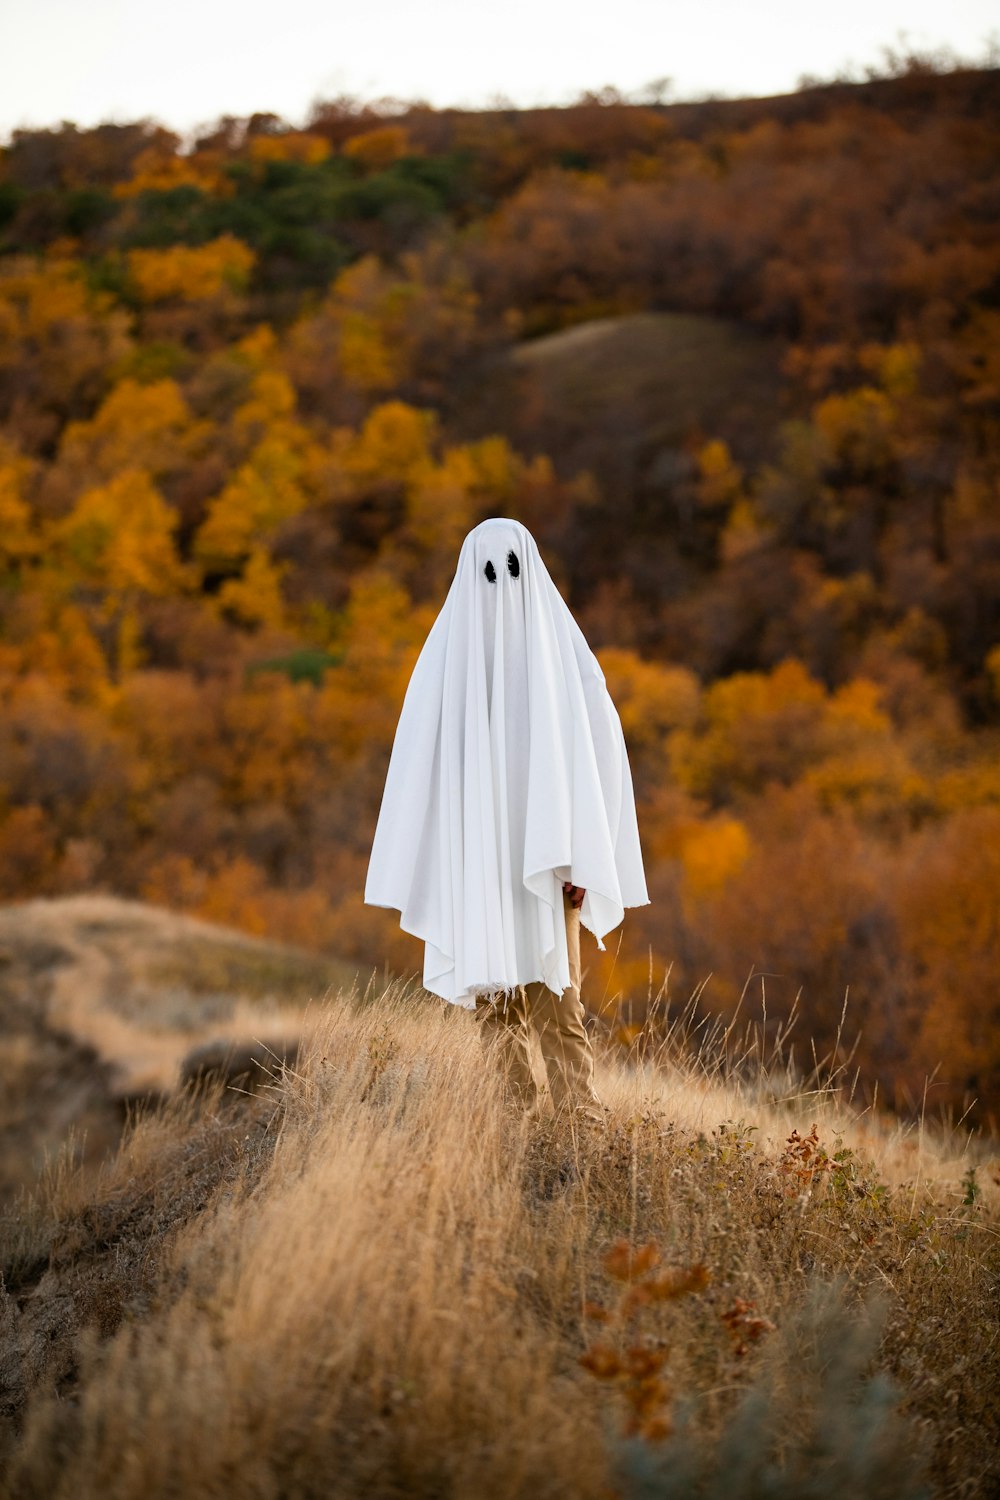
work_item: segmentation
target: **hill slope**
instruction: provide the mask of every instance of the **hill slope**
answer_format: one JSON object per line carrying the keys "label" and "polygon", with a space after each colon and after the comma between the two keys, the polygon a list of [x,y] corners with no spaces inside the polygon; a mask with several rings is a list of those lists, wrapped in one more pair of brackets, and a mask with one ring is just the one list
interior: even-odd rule
{"label": "hill slope", "polygon": [[640,500],[649,490],[669,493],[670,481],[693,467],[692,433],[719,437],[742,462],[759,463],[773,457],[779,419],[786,414],[790,394],[780,374],[780,352],[774,344],[732,321],[704,315],[664,312],[645,312],[589,320],[521,343],[455,392],[454,428],[461,439],[502,432],[521,451],[550,453],[564,478],[586,469],[597,478],[603,494],[622,504],[631,494]]}
{"label": "hill slope", "polygon": [[102,894],[30,901],[0,909],[0,1192],[34,1181],[46,1153],[55,1154],[71,1135],[77,1138],[81,1161],[95,1167],[120,1139],[126,1105],[171,1092],[183,1060],[202,1043],[263,1039],[287,1043],[299,1035],[308,1001],[355,980],[357,970],[318,955],[141,903]]}
{"label": "hill slope", "polygon": [[999,1477],[997,1284],[1000,1239],[970,1154],[947,1160],[948,1142],[886,1134],[832,1100],[780,1090],[777,1078],[708,1077],[696,1062],[629,1067],[602,1053],[598,1083],[611,1109],[606,1126],[577,1129],[544,1118],[529,1125],[508,1115],[467,1014],[390,990],[360,1006],[342,994],[313,1012],[307,1049],[283,1080],[222,1110],[219,1088],[162,1105],[141,1117],[100,1176],[55,1171],[2,1223],[0,1315],[5,1497],[278,1496],[606,1496],[610,1483],[624,1496],[722,1495],[778,1461],[767,1494],[917,1497],[926,1461],[939,1496],[990,1494]]}

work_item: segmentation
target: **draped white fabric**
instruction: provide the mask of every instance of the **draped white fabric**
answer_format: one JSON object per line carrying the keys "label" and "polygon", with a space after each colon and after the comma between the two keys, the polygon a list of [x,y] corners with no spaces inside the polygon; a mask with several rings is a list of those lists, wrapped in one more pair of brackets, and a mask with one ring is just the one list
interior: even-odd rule
{"label": "draped white fabric", "polygon": [[517,521],[494,518],[473,529],[463,543],[454,580],[414,667],[397,728],[366,880],[365,902],[401,911],[401,928],[425,941],[424,986],[442,998],[473,1008],[477,992],[507,991],[540,979],[557,994],[569,986],[562,881],[585,888],[581,919],[603,949],[603,937],[622,922],[625,908],[648,903],[629,766],[621,724],[598,663],[545,567],[531,534]]}

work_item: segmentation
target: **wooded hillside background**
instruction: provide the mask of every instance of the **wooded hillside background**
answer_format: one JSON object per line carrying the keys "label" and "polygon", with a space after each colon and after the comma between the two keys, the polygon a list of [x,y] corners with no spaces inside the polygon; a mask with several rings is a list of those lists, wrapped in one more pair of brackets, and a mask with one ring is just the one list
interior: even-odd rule
{"label": "wooded hillside background", "polygon": [[588,1003],[620,1017],[625,1040],[669,967],[670,996],[726,1018],[744,1001],[779,1026],[801,993],[800,1047],[833,1048],[849,990],[840,1056],[852,1047],[865,1086],[904,1106],[941,1103],[996,1119],[1000,1065],[1000,71],[913,69],[865,83],[816,85],[776,98],[643,106],[595,95],[570,108],[481,112],[327,103],[299,130],[270,115],[224,120],[189,147],[153,123],[17,132],[0,157],[0,901],[95,888],[146,898],[371,964],[419,969],[421,947],[360,896],[403,688],[471,525],[494,513],[526,522],[604,668],[631,749],[652,905],[627,915],[620,950],[591,956]]}

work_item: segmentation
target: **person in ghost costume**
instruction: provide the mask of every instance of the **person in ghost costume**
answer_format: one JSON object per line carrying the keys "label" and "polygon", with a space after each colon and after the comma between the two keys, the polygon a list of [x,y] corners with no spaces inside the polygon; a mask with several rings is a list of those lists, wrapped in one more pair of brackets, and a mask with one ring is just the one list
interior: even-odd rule
{"label": "person in ghost costume", "polygon": [[424,941],[423,985],[432,993],[476,1012],[486,1037],[501,1053],[510,1086],[528,1109],[535,1105],[529,1027],[537,1032],[554,1105],[599,1107],[580,988],[580,925],[594,934],[598,944],[623,921],[625,908],[648,904],[629,763],[621,724],[599,664],[543,563],[534,540],[522,523],[503,518],[484,521],[465,537],[453,582],[414,667],[398,722],[367,874],[365,903],[400,911],[400,927]]}

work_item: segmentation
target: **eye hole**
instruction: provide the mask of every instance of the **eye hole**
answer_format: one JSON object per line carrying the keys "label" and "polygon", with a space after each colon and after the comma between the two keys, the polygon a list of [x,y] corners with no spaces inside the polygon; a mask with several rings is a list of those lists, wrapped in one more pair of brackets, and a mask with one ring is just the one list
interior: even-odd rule
{"label": "eye hole", "polygon": [[488,560],[485,565],[484,570],[485,575],[490,583],[496,583],[496,574],[493,562]]}
{"label": "eye hole", "polygon": [[519,577],[520,569],[519,562],[517,557],[512,549],[507,556],[507,567],[510,574],[515,579]]}

